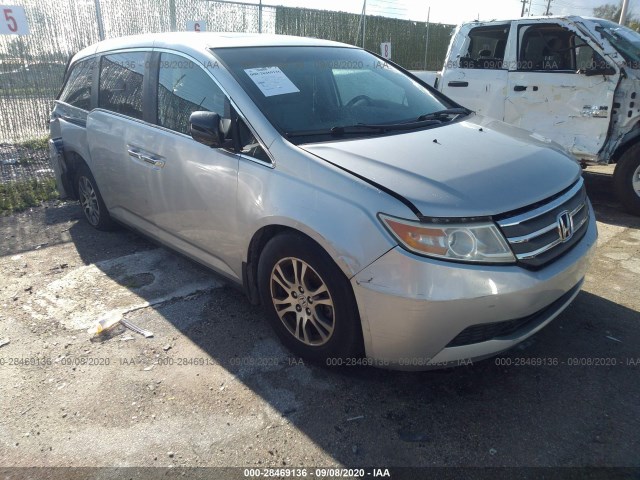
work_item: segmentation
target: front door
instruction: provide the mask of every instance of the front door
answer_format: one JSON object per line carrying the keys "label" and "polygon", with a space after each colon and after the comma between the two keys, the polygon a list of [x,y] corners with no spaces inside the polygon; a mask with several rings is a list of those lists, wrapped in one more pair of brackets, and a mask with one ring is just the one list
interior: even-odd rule
{"label": "front door", "polygon": [[237,276],[231,266],[234,260],[241,257],[237,251],[239,244],[236,207],[238,167],[239,158],[236,153],[220,148],[214,149],[193,140],[189,134],[189,116],[196,111],[213,111],[225,118],[229,118],[230,105],[228,100],[211,76],[202,67],[186,57],[171,53],[162,52],[159,57],[157,83],[153,100],[149,103],[155,107],[156,127],[148,126],[145,131],[140,131],[140,142],[136,145],[142,153],[152,156],[147,168],[146,195],[151,201],[148,221],[156,225],[175,247],[232,276]]}
{"label": "front door", "polygon": [[579,158],[594,159],[605,143],[613,106],[614,95],[619,79],[619,72],[606,62],[591,42],[574,31],[551,20],[534,22],[525,20],[517,23],[517,61],[509,74],[504,120],[509,123],[537,133],[560,144]]}

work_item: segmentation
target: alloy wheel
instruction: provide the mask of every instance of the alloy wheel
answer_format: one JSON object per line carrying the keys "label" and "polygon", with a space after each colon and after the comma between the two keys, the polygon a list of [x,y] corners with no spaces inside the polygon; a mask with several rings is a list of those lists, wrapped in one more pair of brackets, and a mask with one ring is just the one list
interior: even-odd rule
{"label": "alloy wheel", "polygon": [[276,263],[271,273],[270,280],[271,297],[277,314],[288,331],[299,341],[306,345],[316,347],[326,344],[332,336],[335,328],[335,312],[333,300],[326,284],[320,276],[309,264],[297,258],[288,257],[282,259]]}
{"label": "alloy wheel", "polygon": [[96,192],[90,180],[86,176],[81,176],[78,183],[79,189],[79,199],[85,215],[90,224],[94,226],[98,225],[100,218],[100,209]]}

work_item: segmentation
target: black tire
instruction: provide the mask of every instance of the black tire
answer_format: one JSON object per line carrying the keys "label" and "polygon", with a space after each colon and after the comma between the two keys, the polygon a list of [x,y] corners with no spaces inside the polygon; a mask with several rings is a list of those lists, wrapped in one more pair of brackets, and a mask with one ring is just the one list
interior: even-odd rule
{"label": "black tire", "polygon": [[616,165],[613,178],[615,193],[619,200],[630,213],[640,216],[640,192],[634,188],[634,179],[637,187],[640,173],[640,143],[637,143],[628,149],[621,157]]}
{"label": "black tire", "polygon": [[[312,362],[325,363],[334,358],[360,358],[363,353],[362,328],[351,284],[329,255],[313,241],[295,233],[285,233],[274,237],[265,247],[260,257],[257,275],[260,297],[270,323],[281,340],[292,352]],[[282,282],[275,281],[276,277],[283,280],[291,289],[285,290]],[[293,273],[294,265],[298,268],[298,276]],[[326,286],[326,294],[320,285]],[[307,268],[302,275],[304,263]]]}
{"label": "black tire", "polygon": [[75,185],[79,201],[85,217],[89,224],[98,230],[103,231],[111,231],[116,227],[105,205],[92,173],[86,165],[82,165],[78,170],[76,177]]}

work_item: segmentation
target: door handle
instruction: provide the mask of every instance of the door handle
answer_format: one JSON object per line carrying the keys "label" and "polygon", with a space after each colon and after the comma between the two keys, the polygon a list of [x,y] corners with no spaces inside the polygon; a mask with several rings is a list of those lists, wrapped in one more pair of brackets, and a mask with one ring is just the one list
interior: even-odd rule
{"label": "door handle", "polygon": [[138,158],[143,161],[151,165],[159,168],[163,168],[165,165],[165,161],[146,155],[142,154],[140,154]]}
{"label": "door handle", "polygon": [[138,151],[131,148],[128,148],[127,153],[128,151],[128,155],[136,159],[140,159],[141,154]]}
{"label": "door handle", "polygon": [[520,85],[516,85],[515,87],[514,85],[514,91],[518,92],[525,91],[527,90],[527,86]]}
{"label": "door handle", "polygon": [[451,81],[447,83],[449,87],[468,87],[469,83],[465,81]]}
{"label": "door handle", "polygon": [[163,168],[165,165],[165,161],[161,160],[149,155],[140,152],[132,148],[128,148],[127,153],[133,158],[140,160],[153,166],[159,168]]}

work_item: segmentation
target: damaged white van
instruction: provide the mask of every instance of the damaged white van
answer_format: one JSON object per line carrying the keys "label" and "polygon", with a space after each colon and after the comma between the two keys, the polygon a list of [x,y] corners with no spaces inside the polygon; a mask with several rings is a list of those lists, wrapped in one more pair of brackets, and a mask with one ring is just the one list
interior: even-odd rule
{"label": "damaged white van", "polygon": [[607,20],[569,16],[561,17],[523,18],[514,20],[464,23],[454,33],[442,72],[414,72],[417,76],[459,103],[483,115],[489,116],[537,133],[540,138],[557,142],[574,155],[583,165],[615,163],[614,186],[618,198],[630,212],[640,216],[640,33]]}
{"label": "damaged white van", "polygon": [[430,368],[487,357],[513,346],[542,329],[569,305],[581,288],[597,238],[596,223],[578,163],[559,148],[536,139],[530,132],[472,113],[381,58],[354,46],[314,39],[268,35],[171,33],[107,40],[75,55],[51,117],[51,159],[61,191],[79,199],[88,222],[101,231],[121,222],[207,266],[244,288],[252,302],[261,302],[275,331],[292,352],[330,365],[367,363],[398,368]]}

